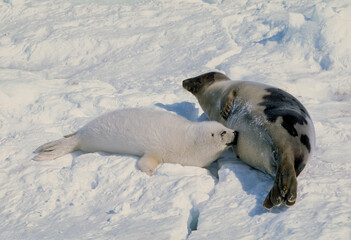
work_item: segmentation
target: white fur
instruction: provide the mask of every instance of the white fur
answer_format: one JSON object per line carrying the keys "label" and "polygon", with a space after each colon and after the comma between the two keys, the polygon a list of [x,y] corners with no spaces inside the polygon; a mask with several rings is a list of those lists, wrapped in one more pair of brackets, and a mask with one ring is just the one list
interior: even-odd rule
{"label": "white fur", "polygon": [[34,159],[38,161],[54,159],[76,150],[88,152],[95,152],[99,151],[112,153],[136,155],[142,157],[138,163],[139,168],[143,171],[151,175],[154,171],[158,164],[164,162],[203,167],[208,165],[219,157],[220,153],[227,148],[227,144],[231,143],[234,139],[234,134],[232,130],[217,122],[191,122],[184,118],[168,112],[149,109],[126,109],[122,110],[117,110],[103,115],[93,120],[80,129],[75,133],[58,140],[40,146],[36,151],[38,154]]}

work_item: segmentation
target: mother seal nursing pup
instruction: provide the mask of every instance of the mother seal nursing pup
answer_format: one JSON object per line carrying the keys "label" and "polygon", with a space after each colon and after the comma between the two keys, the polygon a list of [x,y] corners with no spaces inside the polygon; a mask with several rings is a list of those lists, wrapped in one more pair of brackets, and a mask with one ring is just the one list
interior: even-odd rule
{"label": "mother seal nursing pup", "polygon": [[231,81],[226,75],[216,72],[211,72],[196,77],[184,80],[183,87],[195,96],[203,110],[210,120],[215,120],[232,129],[238,130],[239,136],[234,151],[241,160],[254,167],[276,178],[272,188],[264,201],[263,206],[268,209],[278,206],[284,201],[286,206],[291,206],[296,202],[297,192],[297,182],[296,178],[304,168],[315,143],[315,133],[312,121],[306,109],[295,97],[280,89],[260,83],[245,81]]}

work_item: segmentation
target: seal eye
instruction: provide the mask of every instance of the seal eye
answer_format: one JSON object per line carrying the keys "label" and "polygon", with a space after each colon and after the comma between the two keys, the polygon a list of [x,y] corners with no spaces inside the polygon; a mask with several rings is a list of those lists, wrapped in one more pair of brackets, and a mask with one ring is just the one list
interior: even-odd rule
{"label": "seal eye", "polygon": [[214,133],[211,133],[211,136],[214,137]]}
{"label": "seal eye", "polygon": [[222,131],[220,135],[221,135],[222,138],[226,133],[226,131]]}
{"label": "seal eye", "polygon": [[202,82],[200,78],[196,78],[196,82],[200,84],[202,84]]}

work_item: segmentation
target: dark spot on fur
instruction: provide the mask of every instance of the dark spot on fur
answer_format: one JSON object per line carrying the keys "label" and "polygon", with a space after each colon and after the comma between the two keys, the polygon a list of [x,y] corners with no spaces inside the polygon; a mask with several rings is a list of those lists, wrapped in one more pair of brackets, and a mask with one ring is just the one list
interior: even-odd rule
{"label": "dark spot on fur", "polygon": [[304,161],[304,155],[300,156],[295,156],[294,166],[296,174],[296,177],[301,173],[304,168],[305,168],[306,164]]}
{"label": "dark spot on fur", "polygon": [[306,146],[306,147],[309,153],[311,151],[311,147],[309,139],[310,138],[306,135],[302,134],[300,138],[301,143]]}
{"label": "dark spot on fur", "polygon": [[266,115],[267,119],[271,122],[275,122],[278,117],[282,117],[283,121],[281,125],[287,130],[290,135],[295,137],[298,136],[297,130],[295,128],[295,124],[307,124],[306,118],[309,117],[307,111],[303,105],[294,97],[288,93],[280,89],[276,88],[269,88],[265,90],[270,93],[262,98],[265,100],[258,105],[265,106],[264,114]]}

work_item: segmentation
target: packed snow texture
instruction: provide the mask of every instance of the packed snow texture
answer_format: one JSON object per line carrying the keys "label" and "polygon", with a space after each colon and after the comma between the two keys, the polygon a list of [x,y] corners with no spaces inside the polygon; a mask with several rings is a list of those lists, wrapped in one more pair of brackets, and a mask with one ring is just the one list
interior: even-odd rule
{"label": "packed snow texture", "polygon": [[[1,0],[0,8],[0,239],[255,239],[351,239],[351,2],[347,0],[288,0],[248,0],[240,1],[218,0],[75,0],[69,1]],[[182,88],[181,80],[209,71],[221,71],[235,80],[249,80],[274,85],[296,96],[308,109],[315,123],[317,142],[316,150],[298,180],[298,200],[292,208],[282,206],[269,211],[262,208],[262,203],[273,183],[272,178],[246,165],[227,151],[210,170],[164,163],[151,178],[136,168],[137,157],[98,153],[85,154],[76,152],[53,161],[35,163],[33,150],[40,145],[73,132],[95,117],[111,110],[129,107],[149,107],[162,108],[195,121],[206,120],[196,99]]]}

